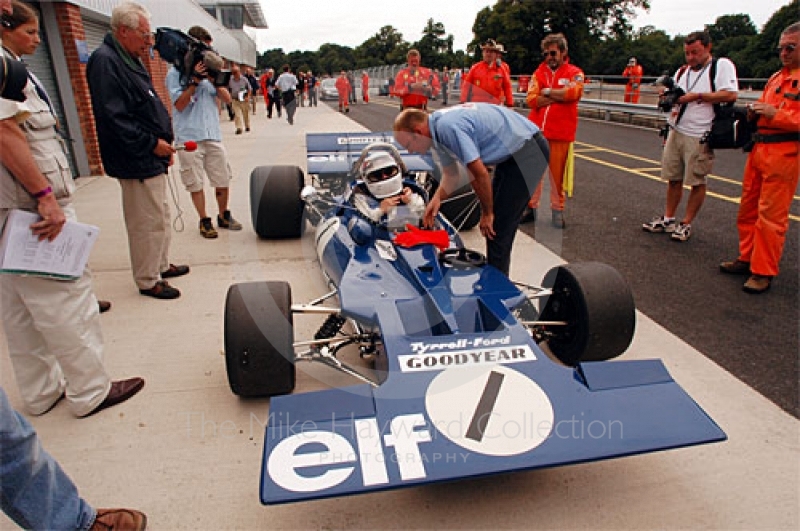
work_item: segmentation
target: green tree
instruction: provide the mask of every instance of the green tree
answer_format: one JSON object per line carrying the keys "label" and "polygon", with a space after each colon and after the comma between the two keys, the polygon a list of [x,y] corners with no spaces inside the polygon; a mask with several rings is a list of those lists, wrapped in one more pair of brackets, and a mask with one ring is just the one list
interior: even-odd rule
{"label": "green tree", "polygon": [[355,48],[355,53],[358,59],[359,64],[359,68],[390,64],[393,57],[393,52],[404,43],[403,37],[401,33],[391,25],[380,28],[378,33],[371,37]]}
{"label": "green tree", "polygon": [[434,22],[433,19],[428,19],[426,26],[423,30],[423,34],[421,39],[411,46],[417,49],[421,54],[424,65],[431,68],[440,68],[447,65],[450,61],[453,55],[453,35],[447,35],[443,24],[439,22]]}
{"label": "green tree", "polygon": [[756,36],[757,30],[749,15],[745,14],[735,14],[733,15],[724,15],[717,18],[714,24],[706,24],[705,29],[711,36],[712,42],[717,43],[722,43],[725,39],[741,36]]}
{"label": "green tree", "polygon": [[531,72],[540,62],[540,41],[549,33],[561,32],[568,38],[570,58],[576,64],[581,65],[590,58],[593,50],[604,38],[622,38],[630,35],[632,31],[631,20],[637,8],[649,9],[649,0],[589,0],[583,1],[549,0],[526,1],[520,0],[498,0],[492,8],[485,8],[478,13],[472,30],[475,36],[469,47],[477,61],[480,54],[479,44],[489,38],[493,38],[502,43],[507,50],[506,59],[513,72]]}

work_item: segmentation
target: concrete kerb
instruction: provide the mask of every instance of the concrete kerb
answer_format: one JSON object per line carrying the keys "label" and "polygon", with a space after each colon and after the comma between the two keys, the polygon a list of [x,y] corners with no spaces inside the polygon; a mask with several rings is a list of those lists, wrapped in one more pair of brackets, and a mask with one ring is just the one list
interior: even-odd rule
{"label": "concrete kerb", "polygon": [[[730,435],[726,443],[631,458],[265,509],[257,501],[264,427],[269,411],[269,400],[239,400],[229,392],[222,353],[223,298],[231,283],[252,280],[285,280],[291,284],[295,301],[306,301],[327,291],[306,241],[258,241],[249,216],[248,176],[254,167],[263,164],[295,164],[305,168],[305,133],[362,130],[360,126],[326,106],[299,108],[294,127],[283,119],[266,120],[261,100],[249,134],[233,135],[233,124],[223,120],[224,139],[235,178],[231,185],[231,210],[246,228],[240,232],[221,231],[218,240],[204,240],[197,231],[197,215],[176,174],[174,192],[183,211],[184,231],[172,234],[171,261],[190,264],[192,273],[173,282],[184,294],[178,301],[156,301],[139,295],[132,282],[117,182],[106,178],[81,179],[76,204],[80,220],[100,226],[102,233],[91,258],[97,296],[114,301],[112,311],[103,316],[107,368],[114,378],[141,375],[148,380],[143,392],[130,401],[85,420],[74,420],[63,405],[32,421],[47,448],[74,479],[84,497],[96,506],[132,506],[146,511],[155,529],[418,528],[684,528],[796,529],[798,525],[798,422],[645,316],[639,313],[635,340],[625,359],[662,358],[673,376]],[[562,260],[522,233],[518,233],[511,273],[519,280],[538,284],[546,271]],[[301,364],[297,392],[353,383],[349,378]],[[21,405],[6,355],[0,357],[0,381],[16,407]],[[296,319],[296,337],[309,337],[318,323]],[[469,248],[483,249],[482,240],[475,230],[464,236]],[[209,214],[217,215],[213,195],[207,192]],[[10,522],[0,519],[0,529],[12,528]]]}

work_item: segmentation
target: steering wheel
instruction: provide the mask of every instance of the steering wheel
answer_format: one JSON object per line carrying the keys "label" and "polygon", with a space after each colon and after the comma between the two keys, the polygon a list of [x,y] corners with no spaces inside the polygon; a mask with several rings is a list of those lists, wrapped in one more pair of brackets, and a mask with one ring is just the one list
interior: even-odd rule
{"label": "steering wheel", "polygon": [[486,257],[482,254],[476,251],[463,248],[449,249],[442,252],[440,256],[440,260],[442,264],[458,269],[477,268],[484,267],[487,262]]}

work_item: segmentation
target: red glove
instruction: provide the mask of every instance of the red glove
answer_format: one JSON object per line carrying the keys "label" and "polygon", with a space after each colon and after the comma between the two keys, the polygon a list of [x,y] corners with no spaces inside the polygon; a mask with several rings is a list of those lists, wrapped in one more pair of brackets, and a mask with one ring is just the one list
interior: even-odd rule
{"label": "red glove", "polygon": [[411,247],[423,244],[433,244],[442,251],[448,248],[450,244],[448,234],[446,230],[422,230],[410,224],[406,224],[408,232],[398,233],[394,239],[394,243],[402,247]]}

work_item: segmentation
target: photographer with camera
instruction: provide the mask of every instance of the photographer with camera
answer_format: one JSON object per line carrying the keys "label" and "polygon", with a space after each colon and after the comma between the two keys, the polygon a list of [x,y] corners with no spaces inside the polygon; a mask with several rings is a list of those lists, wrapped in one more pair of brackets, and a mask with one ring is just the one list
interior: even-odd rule
{"label": "photographer with camera", "polygon": [[[668,182],[665,213],[642,225],[644,231],[652,233],[670,233],[673,241],[686,241],[690,238],[692,230],[691,224],[701,208],[706,194],[706,176],[713,170],[714,152],[700,140],[711,127],[715,113],[714,104],[732,102],[737,99],[738,83],[735,67],[727,58],[713,59],[711,53],[711,39],[706,31],[697,31],[689,34],[684,41],[684,51],[687,64],[681,67],[672,79],[663,80],[667,88],[662,95],[658,107],[669,113],[667,138],[662,156],[661,178]],[[685,214],[680,222],[676,222],[675,215],[681,200],[684,183],[691,187]],[[713,83],[711,77],[712,71],[715,72]]]}
{"label": "photographer with camera", "polygon": [[222,143],[217,98],[226,104],[231,102],[231,96],[226,86],[214,87],[208,65],[214,67],[222,64],[222,59],[210,49],[213,37],[207,30],[199,26],[193,26],[187,34],[209,48],[205,53],[193,54],[190,50],[190,70],[185,76],[173,65],[167,73],[166,84],[173,106],[173,124],[176,143],[182,145],[189,141],[197,142],[196,151],[178,150],[181,180],[188,191],[200,219],[199,224],[200,234],[206,238],[216,238],[218,234],[207,214],[204,187],[204,177],[215,189],[215,195],[218,207],[217,226],[230,230],[241,230],[242,225],[234,219],[228,209],[230,173],[226,150]]}
{"label": "photographer with camera", "polygon": [[734,260],[721,263],[720,270],[725,273],[750,276],[743,286],[744,291],[753,294],[763,293],[770,288],[773,277],[777,275],[789,224],[789,212],[797,187],[800,172],[798,154],[800,144],[800,23],[796,22],[782,32],[777,50],[783,67],[770,78],[759,100],[748,107],[750,118],[757,119],[757,132],[754,136],[755,144],[748,157],[744,172],[741,201],[737,218],[739,237],[739,256]]}

